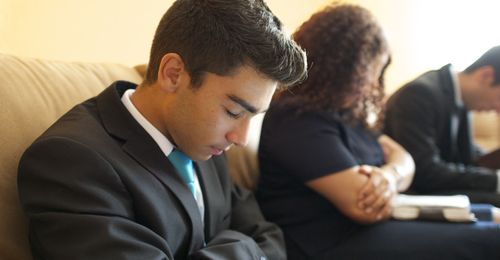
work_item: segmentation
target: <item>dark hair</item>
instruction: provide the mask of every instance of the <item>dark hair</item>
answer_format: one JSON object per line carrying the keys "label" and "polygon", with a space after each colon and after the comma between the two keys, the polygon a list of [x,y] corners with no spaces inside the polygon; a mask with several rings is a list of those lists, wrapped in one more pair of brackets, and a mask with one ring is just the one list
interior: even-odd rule
{"label": "dark hair", "polygon": [[230,74],[243,65],[249,65],[270,79],[278,81],[282,85],[288,86],[303,80],[306,76],[306,61],[305,52],[281,30],[281,22],[273,14],[262,0],[176,0],[162,18],[156,31],[151,50],[150,59],[145,82],[151,84],[157,80],[157,74],[162,57],[168,53],[176,53],[181,56],[190,75],[192,85],[196,87],[202,83],[204,72],[210,72],[223,76]]}
{"label": "dark hair", "polygon": [[[310,19],[301,25],[293,36],[297,43],[306,50],[310,66],[307,80],[288,91],[282,92],[276,96],[275,101],[286,98],[288,102],[299,103],[301,108],[299,113],[307,111],[323,111],[340,112],[350,120],[360,121],[366,124],[370,110],[377,114],[377,118],[381,118],[382,102],[384,93],[383,88],[383,74],[389,62],[385,65],[378,82],[367,90],[365,86],[369,84],[368,74],[375,60],[388,52],[387,42],[381,28],[369,11],[359,6],[344,4],[333,4],[312,15]],[[346,105],[347,100],[357,100],[350,105]]]}
{"label": "dark hair", "polygon": [[495,85],[500,83],[500,46],[495,46],[490,49],[486,52],[478,59],[472,64],[463,71],[466,73],[470,73],[481,67],[486,66],[491,66],[494,68],[495,74],[495,79],[493,84],[495,84]]}

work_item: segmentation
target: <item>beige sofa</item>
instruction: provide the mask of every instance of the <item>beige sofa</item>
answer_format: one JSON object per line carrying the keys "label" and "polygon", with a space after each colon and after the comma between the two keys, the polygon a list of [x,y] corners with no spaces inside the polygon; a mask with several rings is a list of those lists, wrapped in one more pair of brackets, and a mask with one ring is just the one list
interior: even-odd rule
{"label": "beige sofa", "polygon": [[[24,260],[31,259],[27,235],[27,222],[21,210],[17,195],[16,175],[18,161],[22,153],[30,143],[60,116],[74,105],[98,93],[116,79],[128,80],[137,83],[141,81],[145,69],[144,65],[133,68],[117,64],[91,63],[76,63],[52,61],[18,57],[4,54],[0,54],[0,123],[0,143],[1,147],[0,154],[0,260]],[[258,117],[253,124],[248,147],[244,149],[239,147],[231,149],[227,154],[229,161],[230,171],[234,180],[238,183],[249,188],[254,188],[258,177],[258,170],[256,156],[260,125],[262,117]],[[494,116],[478,122],[482,141],[488,143],[498,145],[498,118]]]}
{"label": "beige sofa", "polygon": [[500,121],[499,116],[494,112],[483,112],[481,113],[473,113],[472,119],[473,123],[473,130],[474,136],[476,143],[486,151],[490,151],[491,150],[499,147],[500,143]]}
{"label": "beige sofa", "polygon": [[19,157],[29,144],[60,116],[74,105],[98,93],[114,80],[123,79],[135,82],[141,82],[141,77],[136,69],[116,64],[84,63],[75,63],[51,61],[23,58],[0,54],[0,148],[0,260],[20,260],[31,259],[27,236],[27,225],[26,220],[21,211],[17,195],[16,174]]}

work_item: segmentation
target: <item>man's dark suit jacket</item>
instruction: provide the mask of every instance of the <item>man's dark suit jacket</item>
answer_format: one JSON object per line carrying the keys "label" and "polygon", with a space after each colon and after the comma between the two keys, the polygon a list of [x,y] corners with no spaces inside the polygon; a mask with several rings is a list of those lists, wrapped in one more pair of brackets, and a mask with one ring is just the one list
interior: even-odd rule
{"label": "man's dark suit jacket", "polygon": [[119,99],[126,89],[135,87],[133,83],[116,82],[96,97],[76,106],[61,118],[30,146],[21,159],[18,179],[20,198],[30,222],[30,240],[35,259],[149,259],[267,259],[285,259],[282,234],[277,226],[265,221],[252,194],[236,187],[230,181],[223,156],[217,156],[207,161],[195,163],[201,188],[204,194],[205,214],[203,223],[194,197],[155,142],[130,114]]}
{"label": "man's dark suit jacket", "polygon": [[479,149],[474,145],[471,135],[467,109],[456,104],[454,87],[450,71],[450,64],[436,71],[429,71],[406,85],[393,94],[388,101],[385,122],[385,132],[403,146],[414,158],[416,166],[416,172],[411,189],[418,192],[427,193],[452,191],[486,191],[494,193],[497,185],[497,177],[494,170],[474,166],[473,162],[480,153]]}

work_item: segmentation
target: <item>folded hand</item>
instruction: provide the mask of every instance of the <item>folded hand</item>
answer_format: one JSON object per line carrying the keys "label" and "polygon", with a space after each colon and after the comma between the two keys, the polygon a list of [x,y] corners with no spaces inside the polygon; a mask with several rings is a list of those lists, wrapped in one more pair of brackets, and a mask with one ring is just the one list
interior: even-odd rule
{"label": "folded hand", "polygon": [[397,193],[396,181],[394,175],[389,172],[388,171],[378,167],[362,165],[359,169],[359,173],[369,177],[365,185],[361,189],[358,196],[358,207],[366,213],[373,216],[378,220],[389,218],[391,214],[391,201]]}

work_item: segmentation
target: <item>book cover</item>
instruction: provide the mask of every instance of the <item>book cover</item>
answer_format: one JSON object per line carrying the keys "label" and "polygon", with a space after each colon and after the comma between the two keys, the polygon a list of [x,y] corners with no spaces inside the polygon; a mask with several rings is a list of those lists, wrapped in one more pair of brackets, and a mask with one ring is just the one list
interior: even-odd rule
{"label": "book cover", "polygon": [[424,220],[457,222],[473,222],[477,220],[474,215],[470,210],[470,202],[467,196],[463,195],[441,196],[403,195],[405,194],[400,194],[393,200],[393,209],[392,218],[400,220],[416,220],[414,219]]}

